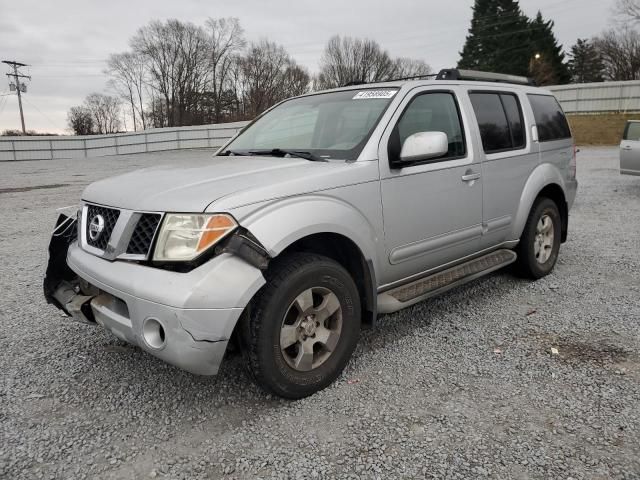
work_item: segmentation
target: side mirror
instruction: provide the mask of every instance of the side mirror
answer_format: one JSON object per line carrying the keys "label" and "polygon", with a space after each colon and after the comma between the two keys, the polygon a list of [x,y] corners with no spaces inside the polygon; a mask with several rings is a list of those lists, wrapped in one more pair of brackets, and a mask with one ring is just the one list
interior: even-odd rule
{"label": "side mirror", "polygon": [[406,163],[431,159],[443,156],[448,152],[449,147],[447,134],[443,132],[419,132],[409,136],[404,142],[400,154],[400,163]]}

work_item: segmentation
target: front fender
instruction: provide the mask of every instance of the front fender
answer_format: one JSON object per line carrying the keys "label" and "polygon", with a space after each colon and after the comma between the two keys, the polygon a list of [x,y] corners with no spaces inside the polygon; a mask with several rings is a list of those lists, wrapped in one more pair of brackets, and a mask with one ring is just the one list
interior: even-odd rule
{"label": "front fender", "polygon": [[[376,248],[380,241],[378,228],[367,218],[367,214],[348,201],[324,194],[314,194],[281,199],[266,203],[240,220],[241,225],[251,232],[265,248],[271,257],[275,257],[294,242],[310,235],[322,233],[333,233],[343,235],[355,243],[367,261],[370,261],[377,270],[377,261]],[[369,202],[369,208],[377,208],[378,202]],[[368,218],[382,218],[379,214]]]}
{"label": "front fender", "polygon": [[538,166],[533,170],[528,179],[522,192],[519,205],[513,226],[511,239],[520,239],[533,204],[541,191],[546,187],[553,184],[557,185],[562,189],[566,196],[566,188],[565,181],[560,171],[552,164],[546,163]]}

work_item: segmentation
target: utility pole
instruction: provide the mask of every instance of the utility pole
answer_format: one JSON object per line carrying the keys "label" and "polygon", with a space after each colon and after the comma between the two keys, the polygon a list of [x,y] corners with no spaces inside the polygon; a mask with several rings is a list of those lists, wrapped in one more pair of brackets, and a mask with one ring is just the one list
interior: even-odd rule
{"label": "utility pole", "polygon": [[5,60],[1,62],[13,67],[13,73],[7,73],[6,75],[9,77],[13,77],[15,81],[15,86],[17,93],[19,105],[20,116],[23,135],[26,135],[26,131],[23,111],[21,94],[26,92],[26,85],[20,82],[19,78],[26,78],[31,80],[30,76],[19,74],[18,68],[27,66],[28,65],[18,62]]}

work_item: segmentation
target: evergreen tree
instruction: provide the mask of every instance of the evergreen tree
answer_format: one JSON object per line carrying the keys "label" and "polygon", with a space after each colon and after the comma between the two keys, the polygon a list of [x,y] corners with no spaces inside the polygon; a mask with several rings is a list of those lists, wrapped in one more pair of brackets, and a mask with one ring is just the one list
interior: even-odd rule
{"label": "evergreen tree", "polygon": [[601,57],[596,47],[588,39],[578,39],[576,44],[572,47],[569,55],[568,68],[574,83],[579,83],[600,82],[604,81],[604,65]]}
{"label": "evergreen tree", "polygon": [[564,54],[553,32],[553,22],[544,20],[540,12],[532,21],[523,13],[517,0],[475,0],[471,25],[457,68],[463,68],[525,76],[533,75],[541,84],[564,83],[570,81],[570,76],[564,60]]}
{"label": "evergreen tree", "polygon": [[529,34],[528,32],[529,22],[527,18],[522,12],[516,0],[476,0],[473,9],[473,16],[470,29],[458,64],[458,68],[470,69],[520,75],[528,75],[528,53],[530,49],[528,45]]}
{"label": "evergreen tree", "polygon": [[538,12],[536,18],[530,22],[530,46],[534,51],[531,57],[533,60],[530,67],[530,75],[540,68],[535,65],[538,62],[544,62],[553,74],[547,76],[544,81],[538,83],[542,85],[559,84],[565,84],[570,82],[571,76],[564,60],[565,56],[553,32],[554,22],[550,20],[546,22],[543,18],[541,12]]}

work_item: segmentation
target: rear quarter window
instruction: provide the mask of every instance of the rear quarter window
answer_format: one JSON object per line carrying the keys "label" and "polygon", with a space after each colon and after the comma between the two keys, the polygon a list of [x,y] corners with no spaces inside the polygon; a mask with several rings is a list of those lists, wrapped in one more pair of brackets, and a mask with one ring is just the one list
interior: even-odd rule
{"label": "rear quarter window", "polygon": [[539,141],[543,142],[571,138],[571,132],[565,114],[554,96],[534,94],[527,94],[533,111],[537,127]]}

